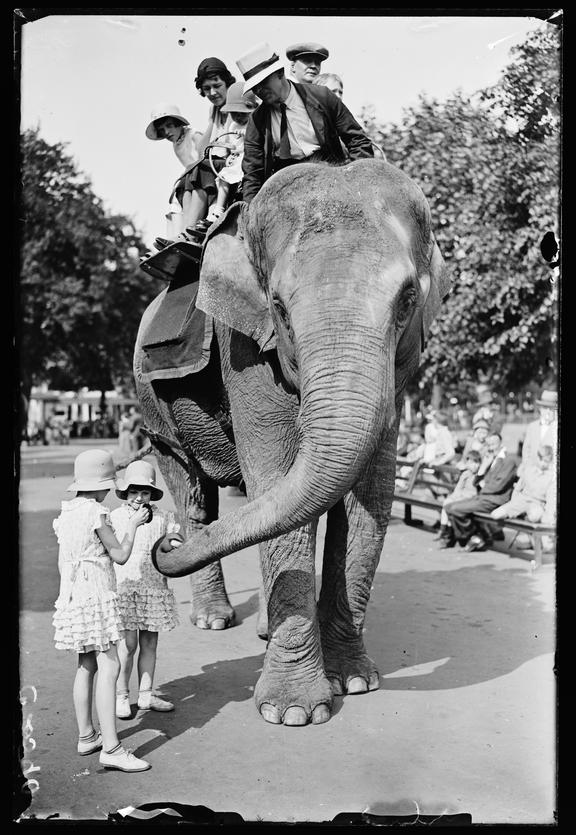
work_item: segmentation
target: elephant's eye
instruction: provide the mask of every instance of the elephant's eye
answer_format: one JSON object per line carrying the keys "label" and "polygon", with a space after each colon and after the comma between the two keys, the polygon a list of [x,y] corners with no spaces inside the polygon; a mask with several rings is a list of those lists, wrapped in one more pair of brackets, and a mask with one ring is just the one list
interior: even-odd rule
{"label": "elephant's eye", "polygon": [[408,287],[403,290],[399,296],[397,304],[396,325],[397,329],[403,327],[406,323],[411,313],[417,298],[417,294],[414,287]]}
{"label": "elephant's eye", "polygon": [[284,326],[289,330],[291,326],[289,316],[283,304],[279,298],[275,297],[274,296],[273,301],[274,307],[277,314]]}

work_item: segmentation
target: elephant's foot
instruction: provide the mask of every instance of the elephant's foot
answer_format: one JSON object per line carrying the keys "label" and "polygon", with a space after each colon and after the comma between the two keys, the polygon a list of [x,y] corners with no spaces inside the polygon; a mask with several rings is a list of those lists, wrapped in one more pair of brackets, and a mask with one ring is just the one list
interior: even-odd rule
{"label": "elephant's foot", "polygon": [[211,566],[190,577],[191,598],[190,619],[195,626],[201,629],[222,630],[233,626],[235,621],[235,612],[229,601],[221,574]]}
{"label": "elephant's foot", "polygon": [[289,661],[285,664],[267,664],[265,659],[264,670],[255,688],[255,703],[263,719],[267,722],[289,726],[303,726],[309,724],[322,724],[330,719],[333,698],[330,683],[321,670],[317,670],[312,674],[304,667]]}
{"label": "elephant's foot", "polygon": [[211,605],[203,606],[199,608],[192,606],[189,615],[191,621],[198,629],[223,630],[234,625],[235,619],[235,612],[230,606],[226,606],[216,603]]}
{"label": "elephant's foot", "polygon": [[326,675],[332,686],[333,694],[338,696],[360,694],[379,689],[380,683],[379,673],[374,663],[365,652],[364,647],[361,641],[355,640],[349,643],[323,643],[324,666]]}

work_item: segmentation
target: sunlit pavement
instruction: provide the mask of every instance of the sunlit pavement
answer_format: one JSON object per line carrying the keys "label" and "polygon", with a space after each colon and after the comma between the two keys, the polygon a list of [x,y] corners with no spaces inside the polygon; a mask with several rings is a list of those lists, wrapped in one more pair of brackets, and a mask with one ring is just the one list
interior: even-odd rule
{"label": "sunlit pavement", "polygon": [[[323,725],[292,728],[267,724],[258,716],[252,698],[266,646],[256,635],[258,572],[257,548],[249,548],[222,561],[229,594],[237,614],[237,626],[221,632],[200,631],[188,621],[189,586],[186,577],[171,581],[178,601],[181,626],[160,636],[156,682],[159,691],[176,704],[170,714],[136,711],[134,679],[132,685],[133,719],[118,722],[122,742],[152,763],[151,771],[132,775],[104,771],[96,756],[78,757],[71,693],[76,657],[54,649],[51,617],[58,590],[57,547],[51,526],[72,476],[72,462],[78,451],[95,446],[116,452],[116,440],[83,440],[63,447],[22,447],[20,494],[20,555],[21,591],[20,668],[26,755],[24,766],[33,795],[24,817],[104,821],[111,812],[151,802],[201,805],[220,812],[238,812],[247,821],[329,821],[339,813],[367,811],[375,815],[471,813],[473,823],[552,823],[555,804],[555,687],[553,671],[555,640],[555,572],[552,563],[532,572],[530,562],[493,551],[471,554],[456,550],[440,551],[429,530],[404,526],[396,507],[374,584],[365,627],[365,642],[382,675],[381,689],[371,694],[335,699],[333,719]],[[221,513],[233,512],[245,499],[221,490]],[[319,575],[323,527],[320,523],[317,569]],[[110,492],[108,505],[115,508],[119,500]],[[167,493],[159,506],[173,507]]]}

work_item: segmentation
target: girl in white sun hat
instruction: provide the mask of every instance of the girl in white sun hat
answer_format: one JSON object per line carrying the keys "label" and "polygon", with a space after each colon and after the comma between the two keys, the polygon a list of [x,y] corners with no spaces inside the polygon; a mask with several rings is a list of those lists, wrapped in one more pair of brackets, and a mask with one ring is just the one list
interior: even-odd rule
{"label": "girl in white sun hat", "polygon": [[[60,590],[53,618],[56,649],[69,650],[78,653],[78,664],[73,689],[73,700],[79,734],[77,750],[80,755],[88,755],[100,750],[100,762],[104,767],[129,772],[145,771],[151,767],[149,763],[136,757],[121,746],[117,735],[115,711],[115,688],[120,666],[116,645],[122,637],[122,622],[116,592],[116,581],[113,565],[126,563],[130,556],[138,527],[146,522],[147,512],[143,508],[133,515],[120,543],[116,537],[110,524],[110,511],[102,503],[111,488],[115,487],[115,467],[111,454],[104,450],[92,449],[78,455],[74,464],[74,481],[66,490],[77,493],[74,499],[62,502],[61,513],[52,523],[59,545]],[[96,671],[95,700],[100,732],[96,731],[92,717],[92,698]]]}
{"label": "girl in white sun hat", "polygon": [[138,707],[143,710],[170,711],[174,709],[173,704],[154,694],[153,688],[159,632],[172,630],[178,623],[175,595],[168,586],[166,577],[159,573],[152,563],[151,554],[153,545],[165,535],[176,546],[183,540],[178,532],[180,528],[172,511],[162,510],[152,503],[162,499],[163,491],[157,487],[154,467],[146,461],[135,461],[128,466],[123,479],[118,479],[116,494],[124,503],[111,513],[111,522],[118,537],[123,536],[130,527],[133,517],[146,507],[149,514],[149,523],[140,528],[136,534],[132,556],[128,563],[115,566],[119,604],[125,632],[118,649],[121,665],[117,686],[116,716],[123,719],[131,718],[129,683],[137,648],[139,649],[137,665],[138,679]]}

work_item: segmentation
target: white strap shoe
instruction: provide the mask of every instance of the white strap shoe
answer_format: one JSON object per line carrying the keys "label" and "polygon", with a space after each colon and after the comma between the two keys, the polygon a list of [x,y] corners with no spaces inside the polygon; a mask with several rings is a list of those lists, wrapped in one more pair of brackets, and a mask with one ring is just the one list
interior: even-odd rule
{"label": "white strap shoe", "polygon": [[127,719],[131,718],[131,709],[129,697],[128,695],[117,695],[116,700],[116,717],[123,719]]}
{"label": "white strap shoe", "polygon": [[126,772],[138,772],[147,770],[151,768],[151,764],[146,761],[136,757],[128,750],[121,748],[111,754],[101,751],[99,759],[100,763],[104,768],[120,770]]}
{"label": "white strap shoe", "polygon": [[138,699],[138,708],[144,710],[152,710],[160,712],[168,712],[174,710],[174,705],[170,702],[152,694],[148,696],[147,694],[143,695],[141,694]]}

